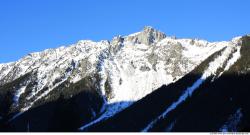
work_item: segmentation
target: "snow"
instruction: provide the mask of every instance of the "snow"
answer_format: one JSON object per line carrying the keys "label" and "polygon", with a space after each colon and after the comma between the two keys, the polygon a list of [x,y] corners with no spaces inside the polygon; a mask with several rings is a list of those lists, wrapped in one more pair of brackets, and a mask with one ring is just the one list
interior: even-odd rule
{"label": "snow", "polygon": [[234,52],[233,56],[228,62],[226,66],[224,71],[228,70],[240,57],[241,56],[240,52],[241,46],[237,46],[237,48],[235,49],[237,49],[235,53]]}
{"label": "snow", "polygon": [[238,37],[233,38],[231,42],[234,44],[238,45],[241,44],[241,40],[242,36],[238,36]]}
{"label": "snow", "polygon": [[[48,49],[43,52],[37,54],[42,55],[44,55],[45,52],[51,55],[42,58],[43,63],[39,63],[39,65],[37,71],[37,84],[33,90],[29,97],[27,97],[28,100],[33,99],[31,98],[36,97],[35,100],[31,101],[28,106],[25,107],[20,110],[25,111],[32,107],[33,104],[38,100],[46,96],[55,88],[64,82],[68,79],[71,79],[71,82],[75,83],[84,77],[77,74],[76,76],[72,76],[73,71],[78,67],[78,65],[79,61],[87,57],[91,58],[90,62],[93,66],[94,65],[93,61],[97,61],[93,54],[94,53],[98,53],[103,50],[106,46],[100,46],[101,44],[104,45],[108,43],[104,41],[103,41],[95,43],[96,42],[88,41],[80,41],[75,45],[73,45],[66,48],[65,47],[61,47],[57,49],[53,50],[54,49]],[[37,95],[43,88],[48,87],[48,90],[44,91],[41,95]],[[55,84],[51,84],[57,79],[61,80]],[[86,71],[86,74],[90,72],[93,72],[93,68],[90,70]],[[72,62],[76,63],[74,64],[76,65],[71,65]],[[65,70],[70,69],[69,73]],[[66,55],[68,57],[63,57],[62,55]],[[72,54],[67,52],[72,51]],[[80,68],[77,69],[80,70]],[[91,56],[93,57],[88,57]]]}
{"label": "snow", "polygon": [[79,130],[83,130],[90,126],[95,124],[99,122],[107,119],[111,117],[117,113],[121,111],[125,108],[129,106],[130,105],[132,104],[129,102],[124,101],[124,103],[119,103],[115,105],[109,104],[106,105],[106,109],[104,113],[99,117],[93,121],[89,122],[91,123],[86,124],[79,128]]}
{"label": "snow", "polygon": [[21,112],[19,112],[13,116],[13,117],[8,120],[8,123],[12,121],[24,113],[22,110]]}
{"label": "snow", "polygon": [[221,55],[217,57],[214,61],[210,62],[208,67],[204,72],[200,78],[195,82],[194,82],[192,86],[187,88],[184,92],[179,98],[178,100],[173,103],[159,116],[151,122],[149,123],[147,127],[146,127],[141,131],[145,132],[149,130],[158,120],[166,117],[170,111],[172,111],[179,105],[185,101],[188,97],[192,96],[192,94],[206,79],[207,78],[212,75],[215,75],[216,71],[220,68],[227,59],[231,53],[233,49],[233,47],[232,46],[228,46],[222,53]]}
{"label": "snow", "polygon": [[30,123],[28,121],[27,126],[27,132],[30,132]]}
{"label": "snow", "polygon": [[167,108],[166,111],[165,111],[159,116],[149,124],[148,125],[147,127],[142,130],[142,132],[147,132],[159,119],[164,118],[165,118],[168,113],[173,110],[180,104],[186,100],[189,96],[191,96],[195,89],[199,87],[204,81],[205,80],[205,76],[202,76],[201,78],[196,81],[193,85],[193,86],[190,87],[186,90],[185,90],[184,94],[179,97],[179,99]]}
{"label": "snow", "polygon": [[16,92],[13,98],[14,104],[18,104],[20,96],[25,92],[26,88],[26,86],[21,87],[20,89],[16,90]]}
{"label": "snow", "polygon": [[71,80],[71,83],[76,83],[82,79],[81,76],[77,75]]}
{"label": "snow", "polygon": [[[125,52],[118,54],[118,56],[113,57],[112,60],[106,60],[100,64],[100,70],[99,74],[101,75],[102,80],[101,84],[101,88],[105,96],[104,84],[108,76],[114,97],[108,100],[105,106],[106,110],[103,115],[98,118],[90,123],[85,125],[80,128],[82,130],[89,126],[90,126],[102,120],[104,120],[112,116],[121,111],[129,106],[134,102],[142,98],[156,89],[160,87],[164,84],[172,83],[173,79],[172,76],[167,74],[164,68],[164,61],[160,62],[156,65],[157,71],[152,70],[145,72],[140,71],[139,67],[146,65],[147,66],[152,67],[149,63],[145,61],[145,53],[137,50],[138,46],[133,46],[127,45],[124,50]],[[134,61],[138,60],[138,62],[134,62],[134,68],[130,61],[131,57]],[[145,46],[141,46],[144,48],[145,50]],[[121,57],[124,59],[119,59]],[[122,80],[122,83],[119,81]]]}
{"label": "snow", "polygon": [[201,61],[202,61],[215,52],[220,50],[226,46],[227,46],[228,43],[227,42],[223,42],[209,43],[205,41],[194,40],[194,44],[204,44],[202,45],[190,45],[189,42],[185,41],[188,39],[182,39],[178,41],[181,43],[181,44],[185,49],[183,53],[185,57],[189,58],[191,60],[200,62]]}
{"label": "snow", "polygon": [[[110,76],[113,92],[115,96],[114,98],[110,99],[109,103],[114,103],[124,101],[132,101],[130,102],[136,101],[140,99],[154,90],[158,88],[164,84],[171,83],[173,79],[171,75],[167,75],[166,71],[164,69],[163,65],[164,66],[162,62],[157,65],[157,66],[161,66],[163,67],[156,67],[160,70],[155,71],[151,69],[151,70],[147,72],[143,72],[138,69],[140,68],[134,69],[133,66],[132,68],[130,63],[124,63],[122,68],[114,65],[118,65],[118,61],[115,61],[113,65],[109,67],[110,71]],[[122,83],[119,82],[120,78],[122,81]],[[116,71],[119,73],[114,73]]]}
{"label": "snow", "polygon": [[1,64],[0,67],[0,72],[1,70],[0,75],[0,80],[6,76],[12,69],[12,66],[10,66],[14,63],[8,63],[4,64]]}
{"label": "snow", "polygon": [[173,128],[175,125],[176,121],[173,121],[165,130],[165,132],[171,132]]}
{"label": "snow", "polygon": [[[232,45],[232,49],[233,47],[232,52],[234,48],[235,49],[237,50],[232,54],[232,58],[227,61],[229,62],[227,62],[225,67],[223,71],[218,75],[219,77],[233,65],[241,56],[240,52],[241,46],[237,46],[237,43],[234,41]],[[237,38],[233,40],[239,39]]]}
{"label": "snow", "polygon": [[93,117],[96,117],[96,112],[92,109],[94,108],[91,108],[91,112]]}
{"label": "snow", "polygon": [[137,32],[132,34],[131,34],[126,37],[131,37],[139,35],[141,32]]}
{"label": "snow", "polygon": [[24,108],[22,108],[22,111],[26,111],[30,108],[31,108],[34,103],[40,99],[48,95],[48,93],[49,93],[54,89],[64,82],[68,79],[68,77],[71,73],[70,72],[66,74],[65,78],[61,79],[63,80],[54,85],[39,96],[32,102],[31,101],[30,105]]}
{"label": "snow", "polygon": [[243,115],[241,111],[241,108],[239,108],[234,114],[230,116],[223,126],[218,130],[221,132],[237,132],[237,126],[238,126],[240,122],[242,117],[243,117]]}

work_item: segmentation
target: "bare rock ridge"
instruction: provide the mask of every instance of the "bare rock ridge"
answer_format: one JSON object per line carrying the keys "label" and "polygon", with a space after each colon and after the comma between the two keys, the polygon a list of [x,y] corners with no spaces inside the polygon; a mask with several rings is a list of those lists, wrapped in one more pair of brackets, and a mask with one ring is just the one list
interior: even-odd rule
{"label": "bare rock ridge", "polygon": [[128,36],[128,40],[134,42],[134,43],[150,45],[165,38],[167,36],[164,33],[157,30],[152,27],[148,26],[144,27],[143,31],[140,32],[131,36]]}

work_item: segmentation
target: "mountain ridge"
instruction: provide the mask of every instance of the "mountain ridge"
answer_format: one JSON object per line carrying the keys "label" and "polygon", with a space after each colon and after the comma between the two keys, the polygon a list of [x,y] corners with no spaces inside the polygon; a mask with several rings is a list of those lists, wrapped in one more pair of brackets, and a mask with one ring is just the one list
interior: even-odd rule
{"label": "mountain ridge", "polygon": [[[112,41],[104,40],[99,42],[95,42],[88,40],[82,40],[73,45],[66,47],[61,47],[54,49],[48,49],[42,52],[31,53],[16,62],[0,64],[0,101],[6,103],[0,105],[0,115],[5,124],[13,124],[16,128],[15,122],[23,118],[24,115],[30,113],[34,109],[47,104],[55,102],[55,107],[60,106],[61,111],[65,106],[58,101],[70,102],[68,108],[74,104],[81,107],[83,101],[75,97],[81,93],[86,93],[82,95],[90,105],[83,107],[84,113],[90,117],[84,120],[80,118],[81,121],[76,125],[75,130],[80,127],[81,130],[107,120],[129,108],[139,101],[151,94],[164,85],[173,85],[198,67],[202,67],[202,63],[218,52],[222,53],[207,72],[204,79],[210,75],[214,76],[212,80],[219,78],[225,71],[229,70],[234,63],[241,57],[240,50],[242,42],[247,36],[234,38],[230,41],[214,42],[209,42],[204,40],[190,39],[180,39],[166,36],[165,34],[150,27],[146,27],[140,32],[125,36],[120,36],[114,37]],[[178,105],[186,100],[178,101]],[[210,63],[203,65],[208,68]],[[97,103],[93,102],[92,98],[97,100]],[[202,74],[206,71],[200,70]],[[63,113],[60,111],[55,111],[58,113]],[[214,66],[219,68],[214,69]]]}

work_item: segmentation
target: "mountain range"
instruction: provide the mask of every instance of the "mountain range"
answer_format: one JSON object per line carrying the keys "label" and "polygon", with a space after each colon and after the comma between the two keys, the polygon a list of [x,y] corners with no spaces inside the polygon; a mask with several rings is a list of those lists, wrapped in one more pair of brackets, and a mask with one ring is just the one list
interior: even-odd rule
{"label": "mountain range", "polygon": [[0,131],[23,132],[51,132],[55,131],[82,132],[204,132],[227,132],[250,131],[250,78],[249,74],[250,68],[250,34],[234,38],[230,41],[213,42],[197,39],[180,39],[166,34],[147,25],[142,31],[125,36],[116,36],[111,41],[105,40],[97,42],[89,40],[82,40],[74,44],[53,49],[48,49],[41,52],[30,53],[17,61],[13,62],[0,64]]}

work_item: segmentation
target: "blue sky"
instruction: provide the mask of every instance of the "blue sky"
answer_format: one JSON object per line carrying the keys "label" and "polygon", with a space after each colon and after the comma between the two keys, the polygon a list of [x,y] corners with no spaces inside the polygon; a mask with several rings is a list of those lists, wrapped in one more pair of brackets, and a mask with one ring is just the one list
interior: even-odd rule
{"label": "blue sky", "polygon": [[82,39],[90,39],[96,41],[107,39],[109,40],[116,35],[125,35],[139,31],[146,25],[152,26],[164,32],[168,35],[174,35],[180,38],[197,38],[206,39],[210,41],[214,41],[229,40],[233,37],[250,33],[250,0],[1,0],[0,5],[0,63],[14,61],[22,57],[31,52],[40,51],[49,48],[55,48],[64,45],[72,44]]}

